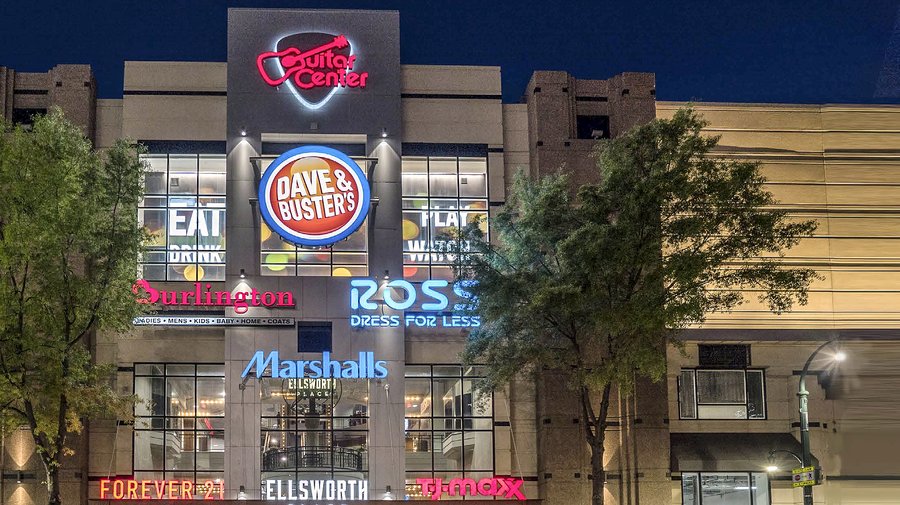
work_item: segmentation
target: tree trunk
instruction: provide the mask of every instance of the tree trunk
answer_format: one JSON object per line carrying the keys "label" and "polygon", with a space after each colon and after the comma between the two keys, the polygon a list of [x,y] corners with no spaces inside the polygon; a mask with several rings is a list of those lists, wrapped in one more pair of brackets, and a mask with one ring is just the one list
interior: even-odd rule
{"label": "tree trunk", "polygon": [[603,464],[603,460],[605,449],[603,442],[601,440],[598,445],[592,444],[591,463],[591,467],[592,479],[591,483],[592,487],[592,505],[604,505],[605,499],[605,494],[606,472]]}
{"label": "tree trunk", "polygon": [[61,505],[59,478],[59,465],[51,463],[47,465],[47,485],[49,496],[48,501],[48,505]]}
{"label": "tree trunk", "polygon": [[599,411],[595,412],[591,399],[591,395],[586,387],[582,387],[581,401],[582,405],[582,421],[584,425],[586,440],[591,449],[591,470],[592,488],[591,505],[604,505],[605,498],[606,471],[603,463],[605,451],[605,439],[610,398],[611,384],[606,384],[603,389],[600,400]]}

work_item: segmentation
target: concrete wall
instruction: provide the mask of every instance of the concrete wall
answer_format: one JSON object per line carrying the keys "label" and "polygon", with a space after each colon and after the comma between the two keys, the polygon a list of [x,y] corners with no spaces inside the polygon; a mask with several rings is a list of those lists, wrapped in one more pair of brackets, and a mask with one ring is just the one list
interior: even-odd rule
{"label": "concrete wall", "polygon": [[48,110],[52,107],[58,107],[62,109],[69,120],[81,127],[86,137],[94,141],[95,134],[96,85],[90,65],[63,64],[55,66],[45,73],[35,72],[18,72],[6,67],[0,67],[0,115],[8,121],[13,120],[16,109],[31,109]]}
{"label": "concrete wall", "polygon": [[[728,314],[711,314],[704,326],[686,333],[686,357],[670,350],[668,386],[671,432],[790,433],[799,438],[797,404],[798,372],[814,349],[824,341],[840,336],[849,359],[837,369],[825,359],[815,361],[812,370],[833,372],[831,383],[808,377],[812,452],[820,460],[827,481],[814,489],[816,504],[877,504],[896,502],[900,470],[891,448],[900,443],[900,375],[896,371],[900,309],[900,250],[897,246],[900,230],[895,218],[900,157],[900,106],[799,105],[700,103],[691,105],[711,123],[704,131],[722,137],[715,155],[737,160],[757,160],[773,194],[796,219],[815,219],[820,225],[815,234],[787,253],[786,262],[814,268],[824,279],[813,282],[809,304],[779,316],[768,313],[755,299]],[[765,369],[767,416],[766,420],[688,421],[678,419],[677,375],[681,367],[695,367],[697,343],[750,343],[753,366]],[[784,473],[772,483],[773,504],[802,504],[801,492],[791,489]],[[683,103],[658,102],[658,116],[670,117]],[[673,481],[673,503],[681,503],[679,481]],[[758,471],[765,462],[747,461],[747,470]]]}

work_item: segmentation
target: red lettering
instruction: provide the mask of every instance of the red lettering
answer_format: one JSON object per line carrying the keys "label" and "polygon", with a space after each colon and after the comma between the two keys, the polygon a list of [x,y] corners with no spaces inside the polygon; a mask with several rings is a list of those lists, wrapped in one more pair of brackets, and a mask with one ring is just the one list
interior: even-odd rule
{"label": "red lettering", "polygon": [[110,480],[106,479],[100,479],[100,499],[107,499],[107,495],[109,492]]}
{"label": "red lettering", "polygon": [[246,312],[245,304],[249,300],[253,306],[258,306],[262,303],[269,307],[275,305],[277,299],[277,306],[285,307],[294,306],[293,296],[291,292],[275,292],[267,291],[261,292],[254,288],[248,292],[237,292],[233,298],[230,292],[224,291],[211,291],[211,284],[206,284],[204,292],[200,283],[195,283],[194,290],[190,291],[161,291],[154,289],[148,281],[140,279],[132,286],[132,291],[136,295],[135,302],[143,304],[151,304],[200,307],[209,306],[236,306],[238,314]]}
{"label": "red lettering", "polygon": [[113,498],[117,500],[123,499],[125,494],[125,482],[120,480],[114,481],[113,486]]}
{"label": "red lettering", "polygon": [[291,78],[296,87],[302,90],[324,87],[365,87],[368,76],[367,72],[358,73],[352,72],[356,61],[356,55],[335,54],[333,50],[349,47],[349,43],[344,35],[338,35],[330,42],[317,47],[307,49],[294,47],[289,47],[279,51],[269,51],[261,53],[257,56],[257,68],[265,83],[276,88]]}
{"label": "red lettering", "polygon": [[137,499],[137,492],[138,482],[133,480],[129,480],[131,481],[127,481],[127,495],[126,499]]}
{"label": "red lettering", "polygon": [[188,500],[192,499],[193,495],[193,482],[185,480],[181,482],[182,490],[181,495],[183,499]]}

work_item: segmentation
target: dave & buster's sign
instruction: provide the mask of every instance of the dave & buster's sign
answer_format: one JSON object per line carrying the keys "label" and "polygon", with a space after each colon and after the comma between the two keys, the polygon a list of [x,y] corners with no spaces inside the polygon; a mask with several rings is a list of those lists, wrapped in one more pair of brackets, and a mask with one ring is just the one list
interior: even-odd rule
{"label": "dave & buster's sign", "polygon": [[305,146],[290,150],[274,160],[262,176],[258,191],[260,213],[267,225],[284,240],[297,245],[317,247],[330,245],[346,238],[360,227],[367,215],[370,201],[370,192],[366,175],[356,162],[337,150],[320,146]]}
{"label": "dave & buster's sign", "polygon": [[256,61],[257,69],[263,81],[270,86],[275,87],[285,84],[295,96],[305,107],[315,109],[325,104],[339,88],[365,88],[369,76],[368,72],[357,72],[355,68],[357,56],[353,54],[352,46],[344,34],[336,35],[324,33],[307,32],[289,35],[277,41],[273,50],[260,53]]}

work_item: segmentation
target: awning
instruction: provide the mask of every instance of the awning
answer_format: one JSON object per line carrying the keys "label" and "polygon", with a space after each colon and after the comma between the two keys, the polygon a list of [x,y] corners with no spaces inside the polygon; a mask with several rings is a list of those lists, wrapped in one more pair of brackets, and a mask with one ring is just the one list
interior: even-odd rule
{"label": "awning", "polygon": [[[762,470],[768,465],[768,456],[771,450],[786,450],[802,457],[801,443],[790,433],[670,433],[671,472],[751,471]],[[781,452],[775,454],[776,464],[783,468],[792,468],[801,466],[791,455]],[[812,455],[813,464],[818,466],[818,460]]]}

